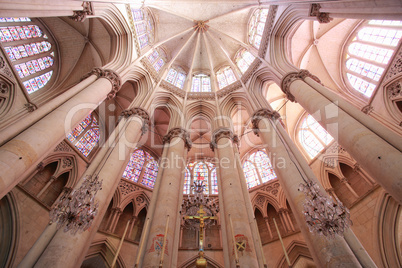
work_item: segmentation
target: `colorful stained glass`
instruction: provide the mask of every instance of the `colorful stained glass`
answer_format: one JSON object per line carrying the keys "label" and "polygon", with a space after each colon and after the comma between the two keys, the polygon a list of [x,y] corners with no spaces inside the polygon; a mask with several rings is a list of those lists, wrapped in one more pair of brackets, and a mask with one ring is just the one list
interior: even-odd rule
{"label": "colorful stained glass", "polygon": [[153,188],[157,176],[158,170],[158,164],[156,160],[147,152],[145,152],[141,149],[137,149],[131,156],[129,161],[123,173],[122,177],[135,182],[139,182],[144,185],[150,188]]}
{"label": "colorful stained glass", "polygon": [[190,172],[188,168],[186,168],[185,175],[183,191],[183,194],[190,194],[191,184],[191,176]]}
{"label": "colorful stained glass", "polygon": [[167,78],[166,76],[166,81],[172,84],[174,83],[177,73],[177,71],[175,69],[171,68],[168,73]]}
{"label": "colorful stained glass", "polygon": [[[99,141],[100,137],[100,132],[98,124],[97,119],[90,114],[76,127],[69,133],[66,136],[69,141],[74,144],[74,145],[84,156],[88,157],[92,150],[95,148]],[[35,79],[37,83],[43,83],[40,77]]]}
{"label": "colorful stained glass", "polygon": [[218,84],[219,88],[221,89],[227,86],[228,84],[226,80],[226,78],[223,72],[218,72],[216,76],[217,76]]}
{"label": "colorful stained glass", "polygon": [[254,187],[262,183],[265,183],[271,180],[276,178],[276,175],[274,171],[268,156],[265,151],[260,150],[250,155],[246,162],[243,164],[243,168],[247,182],[248,188]]}
{"label": "colorful stained glass", "polygon": [[254,13],[249,25],[249,41],[255,48],[259,49],[260,43],[261,43],[261,39],[263,34],[268,13],[268,9],[257,9]]}
{"label": "colorful stained glass", "polygon": [[204,162],[200,162],[196,164],[193,171],[194,181],[198,182],[199,183],[203,182],[203,184],[205,187],[204,194],[209,194],[209,185],[208,181],[209,171],[207,166]]}
{"label": "colorful stained glass", "polygon": [[348,59],[345,63],[348,81],[353,88],[367,97],[371,97],[387,65],[388,64],[397,45],[402,37],[402,21],[370,20],[367,25],[378,25],[373,27],[363,27],[353,38],[353,42],[349,45],[346,57]]}
{"label": "colorful stained glass", "polygon": [[132,13],[133,15],[134,21],[139,21],[143,20],[144,15],[143,14],[142,10],[138,9],[132,9]]}
{"label": "colorful stained glass", "polygon": [[200,77],[194,76],[192,82],[192,87],[191,91],[194,92],[200,92],[200,79],[201,81]]}
{"label": "colorful stained glass", "polygon": [[243,169],[245,176],[247,184],[247,186],[249,189],[254,187],[260,184],[257,173],[257,170],[255,166],[251,161],[247,160],[248,161],[245,161],[243,165]]}
{"label": "colorful stained glass", "polygon": [[158,59],[158,60],[153,66],[156,71],[159,72],[161,68],[162,68],[165,63],[163,59],[161,58]]}
{"label": "colorful stained glass", "polygon": [[235,60],[237,65],[242,73],[244,74],[248,69],[255,58],[252,54],[244,49],[238,52]]}
{"label": "colorful stained glass", "polygon": [[211,171],[210,175],[211,173],[211,194],[218,194],[218,188],[217,175],[216,168],[215,168]]}
{"label": "colorful stained glass", "polygon": [[177,87],[182,89],[183,87],[186,76],[186,74],[182,73],[178,73],[176,82],[175,84]]}
{"label": "colorful stained glass", "polygon": [[309,114],[304,120],[299,131],[299,139],[303,147],[312,159],[320,152],[324,149],[324,146],[328,145],[333,139],[331,135]]}
{"label": "colorful stained glass", "polygon": [[221,89],[231,84],[236,81],[236,79],[232,70],[232,69],[228,66],[219,70],[216,75],[217,77],[219,89]]}
{"label": "colorful stained glass", "polygon": [[[49,52],[48,53],[54,56],[50,42],[43,40],[37,40],[40,38],[47,38],[38,25],[24,25],[20,25],[4,27],[0,27],[0,36],[1,42],[10,42],[12,45],[16,40],[19,44],[3,47],[11,62],[16,62],[17,64],[14,63],[14,67],[24,86],[28,93],[30,94],[43,87],[50,81],[53,71],[50,71],[44,74],[39,74],[35,77],[31,77],[41,71],[51,67],[54,63],[53,57],[47,56],[36,59],[32,59],[23,63],[23,59],[28,58],[37,54]],[[30,22],[30,18],[23,17],[21,18],[4,18],[5,22]],[[31,39],[35,38],[37,42],[21,44],[21,40]]]}
{"label": "colorful stained glass", "polygon": [[150,156],[147,152],[147,159],[148,163],[147,163],[145,171],[141,181],[142,184],[152,189],[154,186],[155,181],[157,176],[158,170],[158,163],[154,160],[152,156]]}
{"label": "colorful stained glass", "polygon": [[143,35],[139,37],[140,47],[143,48],[148,44],[148,39],[147,35]]}
{"label": "colorful stained glass", "polygon": [[30,18],[26,17],[9,18],[1,17],[0,17],[0,22],[20,22],[31,21]]}

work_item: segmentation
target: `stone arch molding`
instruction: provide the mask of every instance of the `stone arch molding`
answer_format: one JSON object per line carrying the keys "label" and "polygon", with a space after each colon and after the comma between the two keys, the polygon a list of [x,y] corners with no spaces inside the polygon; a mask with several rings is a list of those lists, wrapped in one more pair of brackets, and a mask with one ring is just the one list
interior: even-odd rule
{"label": "stone arch molding", "polygon": [[[292,265],[292,266],[301,258],[305,258],[311,260],[312,263],[313,261],[312,257],[307,246],[304,242],[294,240],[287,246],[287,250],[290,261]],[[284,257],[283,253],[281,258],[275,267],[283,268],[288,267],[288,266],[286,262],[285,255]]]}
{"label": "stone arch molding", "polygon": [[[102,240],[97,240],[93,242],[88,250],[87,254],[84,261],[89,259],[98,255],[100,255],[104,261],[108,264],[108,267],[110,267],[117,250],[112,242],[107,238]],[[125,263],[122,257],[119,255],[116,262],[116,266],[114,267],[124,268],[128,267]]]}
{"label": "stone arch molding", "polygon": [[[15,90],[15,84],[9,79],[5,76],[0,73],[0,117],[4,117],[8,112],[12,106],[14,102]],[[0,64],[0,69],[2,68],[1,65],[1,61]],[[0,62],[2,59],[0,55],[0,57]]]}
{"label": "stone arch molding", "polygon": [[122,212],[128,204],[132,202],[134,210],[134,215],[132,216],[138,216],[138,215],[141,211],[144,208],[148,208],[149,202],[150,204],[150,199],[147,194],[143,191],[136,191],[132,193],[131,193],[126,196],[122,198],[120,204],[117,205],[117,208],[120,208]]}
{"label": "stone arch molding", "polygon": [[56,153],[58,152],[51,154],[37,165],[37,169],[23,182],[25,183],[34,177],[37,172],[38,172],[46,166],[52,163],[57,162],[57,167],[55,171],[52,175],[52,177],[57,178],[65,173],[69,173],[68,180],[64,188],[73,189],[78,180],[77,176],[78,172],[77,168],[78,168],[76,156],[72,153]]}

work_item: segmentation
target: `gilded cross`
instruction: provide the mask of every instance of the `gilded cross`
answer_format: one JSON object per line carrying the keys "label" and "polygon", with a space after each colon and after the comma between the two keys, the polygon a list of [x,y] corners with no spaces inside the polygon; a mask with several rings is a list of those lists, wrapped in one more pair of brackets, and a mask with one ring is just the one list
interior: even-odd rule
{"label": "gilded cross", "polygon": [[198,215],[192,216],[185,216],[184,219],[188,219],[193,220],[191,219],[198,220],[199,220],[200,224],[199,231],[199,246],[201,252],[203,249],[204,231],[205,223],[204,221],[208,219],[214,220],[218,218],[214,216],[203,216],[205,215],[205,211],[203,209],[203,205],[200,205],[200,207],[198,211],[197,212]]}

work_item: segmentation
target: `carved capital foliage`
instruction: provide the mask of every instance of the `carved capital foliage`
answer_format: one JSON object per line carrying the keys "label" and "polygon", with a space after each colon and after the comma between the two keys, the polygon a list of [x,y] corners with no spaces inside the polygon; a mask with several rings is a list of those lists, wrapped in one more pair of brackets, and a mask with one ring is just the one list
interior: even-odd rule
{"label": "carved capital foliage", "polygon": [[98,68],[100,67],[95,67],[92,71],[83,76],[82,81],[92,75],[96,75],[99,78],[104,78],[108,79],[111,83],[112,85],[112,89],[109,93],[107,97],[107,99],[111,99],[115,97],[116,93],[120,90],[121,86],[121,79],[119,75],[115,72],[113,70]]}
{"label": "carved capital foliage", "polygon": [[142,119],[143,123],[141,131],[142,131],[142,135],[143,135],[147,132],[149,123],[149,119],[150,119],[149,115],[146,110],[143,109],[139,107],[134,107],[136,108],[130,108],[132,109],[122,111],[121,115],[124,117],[136,116]]}
{"label": "carved capital foliage", "polygon": [[388,97],[391,101],[392,100],[398,99],[402,97],[402,90],[401,92],[402,87],[401,80],[397,81],[388,86],[386,90],[387,90]]}
{"label": "carved capital foliage", "polygon": [[24,103],[25,108],[29,111],[27,112],[32,112],[36,110],[37,108],[37,106],[33,103],[29,102],[25,104]]}
{"label": "carved capital foliage", "polygon": [[228,128],[220,128],[213,132],[210,145],[210,147],[213,152],[216,147],[217,149],[217,142],[222,138],[226,138],[234,142],[234,135],[232,131]]}
{"label": "carved capital foliage", "polygon": [[329,16],[329,13],[325,12],[320,12],[321,5],[313,3],[314,4],[311,4],[310,12],[310,16],[312,17],[316,17],[319,23],[328,23],[334,19]]}
{"label": "carved capital foliage", "polygon": [[82,7],[83,5],[83,10],[78,11],[74,11],[73,16],[72,16],[69,18],[77,22],[82,22],[85,20],[87,15],[94,15],[94,12],[92,2],[86,2],[88,1],[84,2],[83,1]]}
{"label": "carved capital foliage", "polygon": [[312,79],[316,82],[322,85],[323,85],[320,80],[317,76],[313,75],[307,70],[302,69],[298,72],[291,72],[284,76],[282,80],[281,87],[282,90],[286,95],[289,100],[293,102],[296,102],[295,97],[291,94],[290,89],[290,85],[296,80],[303,80],[308,77]]}
{"label": "carved capital foliage", "polygon": [[401,74],[402,72],[402,46],[401,46],[398,51],[395,55],[393,60],[392,63],[391,63],[384,80],[385,81],[392,79],[395,76],[397,76]]}
{"label": "carved capital foliage", "polygon": [[270,111],[269,109],[263,108],[258,110],[253,114],[252,119],[252,123],[253,131],[255,135],[259,136],[259,129],[258,125],[261,119],[266,118],[270,119],[275,120],[280,118],[280,114],[278,112],[274,111]]}
{"label": "carved capital foliage", "polygon": [[182,139],[185,143],[185,147],[189,150],[191,149],[192,145],[192,141],[190,140],[190,136],[187,130],[186,130],[182,128],[178,127],[170,130],[163,138],[163,143],[169,143],[174,139],[172,138],[178,137]]}
{"label": "carved capital foliage", "polygon": [[368,105],[367,105],[362,108],[362,112],[368,115],[372,112],[374,108],[372,106]]}

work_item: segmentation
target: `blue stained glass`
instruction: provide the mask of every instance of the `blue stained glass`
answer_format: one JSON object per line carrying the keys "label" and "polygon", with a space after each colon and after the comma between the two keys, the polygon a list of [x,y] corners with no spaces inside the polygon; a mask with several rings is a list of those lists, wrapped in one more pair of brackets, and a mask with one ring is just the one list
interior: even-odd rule
{"label": "blue stained glass", "polygon": [[214,168],[211,172],[211,194],[218,194],[218,190],[217,175],[216,168]]}
{"label": "blue stained glass", "polygon": [[144,175],[141,181],[142,184],[150,188],[153,188],[157,176],[158,170],[158,164],[153,158],[153,157],[148,155],[148,161]]}
{"label": "blue stained glass", "polygon": [[190,172],[188,168],[186,168],[185,175],[183,191],[183,194],[190,194],[191,184],[191,176]]}

